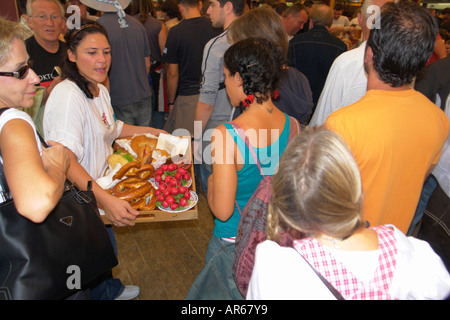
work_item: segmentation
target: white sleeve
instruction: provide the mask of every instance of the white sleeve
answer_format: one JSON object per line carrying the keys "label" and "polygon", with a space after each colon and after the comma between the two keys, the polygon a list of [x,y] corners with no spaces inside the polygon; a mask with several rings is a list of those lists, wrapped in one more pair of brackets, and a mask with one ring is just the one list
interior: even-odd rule
{"label": "white sleeve", "polygon": [[32,119],[26,112],[19,110],[15,108],[11,108],[8,110],[4,111],[0,118],[0,133],[3,128],[3,127],[8,121],[16,119],[20,119],[25,121],[30,124],[30,125],[33,129],[35,133],[35,135],[37,146],[41,155],[42,151],[42,145],[36,131],[35,125]]}
{"label": "white sleeve", "polygon": [[57,85],[52,91],[45,106],[44,119],[43,124],[45,139],[57,141],[70,149],[76,155],[79,160],[84,155],[83,141],[83,126],[84,122],[83,107],[86,103],[86,100],[79,89],[75,88],[69,80],[65,80]]}
{"label": "white sleeve", "polygon": [[342,70],[340,67],[339,60],[335,60],[332,65],[329,72],[325,83],[318,101],[317,106],[310,122],[309,126],[319,126],[323,125],[326,121],[327,117],[342,106],[342,99],[344,94],[344,90],[345,80],[342,76]]}
{"label": "white sleeve", "polygon": [[412,299],[416,300],[433,299],[439,300],[444,299],[450,294],[450,276],[444,264],[441,259],[433,250],[427,242],[411,237],[407,237],[399,230],[391,225],[394,229],[394,234],[397,240],[397,246],[398,250],[396,270],[390,287],[390,291],[392,295],[400,299]]}

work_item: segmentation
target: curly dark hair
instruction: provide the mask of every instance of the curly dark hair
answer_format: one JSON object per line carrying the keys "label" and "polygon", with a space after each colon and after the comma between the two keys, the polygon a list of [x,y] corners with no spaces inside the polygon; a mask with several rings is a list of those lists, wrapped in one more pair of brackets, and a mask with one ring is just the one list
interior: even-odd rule
{"label": "curly dark hair", "polygon": [[224,64],[231,74],[239,73],[243,81],[243,88],[246,95],[253,94],[258,103],[268,100],[272,93],[277,89],[283,65],[282,60],[271,42],[265,39],[253,38],[249,38],[238,42],[233,45],[225,52],[224,59]]}
{"label": "curly dark hair", "polygon": [[411,1],[400,0],[398,3],[388,2],[382,7],[380,21],[380,28],[375,28],[371,30],[368,40],[367,46],[371,48],[373,53],[373,66],[379,77],[383,82],[395,87],[399,87],[405,84],[411,83],[416,75],[425,67],[426,63],[433,51],[437,35],[438,29],[434,19],[426,9]]}
{"label": "curly dark hair", "polygon": [[[100,33],[104,35],[108,40],[107,32],[99,23],[88,20],[81,20],[81,27],[78,29],[73,29],[68,31],[65,36],[65,41],[69,50],[75,53],[77,48],[80,43],[87,35],[92,34]],[[62,79],[68,79],[76,83],[89,99],[93,99],[93,95],[89,89],[89,81],[79,73],[77,65],[73,62],[69,60],[67,55],[62,66]]]}

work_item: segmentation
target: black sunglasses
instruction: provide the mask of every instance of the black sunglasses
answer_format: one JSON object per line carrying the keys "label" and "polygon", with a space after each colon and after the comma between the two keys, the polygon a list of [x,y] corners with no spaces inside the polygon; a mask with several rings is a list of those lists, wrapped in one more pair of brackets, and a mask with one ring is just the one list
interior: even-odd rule
{"label": "black sunglasses", "polygon": [[26,65],[25,65],[21,67],[16,71],[12,72],[0,72],[0,76],[4,76],[13,77],[20,79],[25,79],[28,74],[29,69],[32,67],[32,60],[29,60]]}

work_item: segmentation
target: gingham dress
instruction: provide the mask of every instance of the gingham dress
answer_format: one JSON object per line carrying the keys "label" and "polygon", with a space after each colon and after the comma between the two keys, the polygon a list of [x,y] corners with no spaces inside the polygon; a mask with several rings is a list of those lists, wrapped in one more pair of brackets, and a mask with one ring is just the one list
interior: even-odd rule
{"label": "gingham dress", "polygon": [[397,247],[393,229],[383,226],[371,228],[378,233],[379,252],[378,263],[373,278],[368,282],[364,283],[356,278],[342,263],[337,261],[332,254],[321,244],[317,240],[310,238],[294,241],[293,246],[298,252],[338,290],[345,299],[362,299],[373,300],[377,299],[382,300],[397,299],[389,294],[389,287],[392,281],[396,265]]}

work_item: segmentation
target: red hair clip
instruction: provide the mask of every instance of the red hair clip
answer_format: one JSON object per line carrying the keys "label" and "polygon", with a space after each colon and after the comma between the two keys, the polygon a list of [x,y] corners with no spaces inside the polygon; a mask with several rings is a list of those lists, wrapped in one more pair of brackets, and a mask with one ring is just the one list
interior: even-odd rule
{"label": "red hair clip", "polygon": [[272,99],[275,100],[279,97],[279,91],[276,89],[275,89],[272,94]]}
{"label": "red hair clip", "polygon": [[242,103],[244,107],[248,107],[249,105],[253,103],[254,99],[254,95],[252,94],[249,95],[244,99]]}

